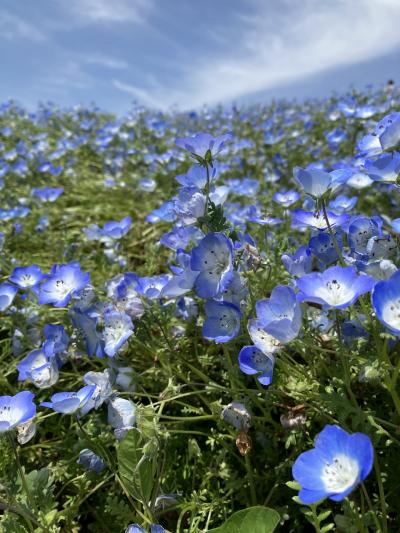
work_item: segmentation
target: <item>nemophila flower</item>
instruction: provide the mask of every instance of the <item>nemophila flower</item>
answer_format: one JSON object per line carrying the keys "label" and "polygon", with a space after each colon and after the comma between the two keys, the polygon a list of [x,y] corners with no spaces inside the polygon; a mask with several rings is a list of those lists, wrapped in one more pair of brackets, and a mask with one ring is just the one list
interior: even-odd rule
{"label": "nemophila flower", "polygon": [[215,158],[219,154],[226,144],[226,142],[232,139],[232,134],[228,133],[215,137],[208,133],[199,133],[192,137],[179,138],[175,141],[177,146],[190,152],[194,156],[203,160],[206,158],[207,153],[210,153],[211,160]]}
{"label": "nemophila flower", "polygon": [[180,249],[177,253],[177,260],[179,264],[179,267],[172,267],[176,275],[171,278],[162,289],[161,294],[162,297],[171,298],[175,298],[184,295],[192,289],[199,272],[193,271],[190,266],[191,256],[185,253]]}
{"label": "nemophila flower", "polygon": [[311,272],[312,268],[312,261],[311,252],[309,248],[305,246],[300,246],[294,254],[284,253],[281,257],[282,263],[291,276],[300,277],[307,273]]}
{"label": "nemophila flower", "polygon": [[282,347],[282,343],[266,331],[261,321],[257,319],[251,319],[248,321],[247,328],[250,336],[255,346],[265,354],[274,354],[279,351]]}
{"label": "nemophila flower", "polygon": [[136,406],[130,400],[117,397],[113,397],[108,403],[108,423],[114,428],[114,432],[118,440],[120,440],[125,436],[126,432],[133,428],[136,424]]}
{"label": "nemophila flower", "polygon": [[369,239],[372,237],[381,235],[382,220],[378,217],[373,217],[357,216],[351,220],[348,229],[348,241],[351,251],[361,255],[368,254],[366,249]]}
{"label": "nemophila flower", "polygon": [[231,179],[225,182],[229,188],[230,192],[237,195],[250,196],[255,196],[257,193],[260,185],[259,181],[254,179],[248,178],[242,179]]}
{"label": "nemophila flower", "polygon": [[[175,177],[176,181],[180,184],[185,187],[195,187],[199,189],[204,189],[207,183],[207,170],[205,166],[199,165],[197,164],[190,167],[186,174],[179,175]],[[209,169],[209,176],[210,182],[214,181],[216,177],[217,172],[217,168],[215,165]]]}
{"label": "nemophila flower", "polygon": [[91,371],[86,373],[83,378],[85,385],[94,385],[95,389],[93,393],[81,410],[82,414],[89,412],[92,408],[97,409],[106,401],[111,397],[112,391],[112,372],[109,368],[101,372],[97,372]]}
{"label": "nemophila flower", "polygon": [[191,244],[194,245],[198,243],[204,236],[203,232],[198,228],[194,226],[181,226],[177,225],[172,228],[172,230],[164,234],[160,239],[160,244],[161,244],[173,250],[183,249],[187,249]]}
{"label": "nemophila flower", "polygon": [[193,272],[198,270],[199,274],[195,282],[195,288],[198,296],[205,298],[210,298],[216,296],[227,288],[233,277],[233,246],[232,241],[223,234],[224,233],[210,233],[200,241],[199,245],[192,249],[190,266]]}
{"label": "nemophila flower", "polygon": [[110,311],[105,313],[104,320],[104,327],[103,336],[105,345],[104,350],[107,355],[111,357],[115,356],[118,351],[132,334],[134,329],[134,327],[131,318],[126,313],[122,313],[115,311]]}
{"label": "nemophila flower", "polygon": [[46,280],[40,286],[38,303],[43,304],[51,303],[56,307],[62,307],[66,306],[70,299],[86,286],[90,279],[89,273],[83,272],[80,269],[79,264],[72,263],[65,265],[55,265]]}
{"label": "nemophila flower", "polygon": [[107,238],[112,239],[119,239],[126,235],[130,229],[132,225],[132,217],[128,216],[119,221],[111,221],[104,224],[102,231],[102,235]]}
{"label": "nemophila flower", "polygon": [[263,385],[269,385],[272,381],[275,359],[273,355],[268,353],[264,353],[255,346],[244,346],[239,353],[239,367],[242,372],[248,375],[253,375],[257,374],[258,381]]}
{"label": "nemophila flower", "polygon": [[55,384],[59,378],[59,370],[57,362],[53,354],[47,353],[42,349],[35,349],[17,364],[17,369],[19,372],[18,380],[20,381],[31,380],[34,385],[41,389],[48,388]]}
{"label": "nemophila flower", "polygon": [[279,191],[273,194],[273,201],[284,207],[289,207],[299,200],[301,196],[300,195],[297,191],[293,190],[290,190],[286,191]]}
{"label": "nemophila flower", "polygon": [[248,222],[256,223],[262,225],[274,226],[278,225],[282,223],[282,219],[278,218],[272,216],[267,213],[263,213],[261,209],[257,206],[253,205],[254,206],[249,206],[248,215],[247,213],[248,218]]}
{"label": "nemophila flower", "polygon": [[295,293],[291,287],[281,285],[274,288],[269,299],[261,300],[256,303],[256,310],[258,322],[262,325],[262,329],[282,343],[286,343],[296,338],[301,327],[302,316],[300,304]]}
{"label": "nemophila flower", "polygon": [[208,340],[212,340],[216,343],[223,343],[228,342],[234,338],[239,332],[240,328],[241,314],[240,310],[236,305],[226,302],[221,302],[213,300],[206,301],[205,308],[206,318],[203,325],[202,331],[203,337]]}
{"label": "nemophila flower", "polygon": [[169,281],[171,279],[171,275],[167,274],[157,276],[149,277],[138,277],[137,280],[136,291],[143,296],[148,299],[154,299],[161,298],[162,291],[164,287]]}
{"label": "nemophila flower", "polygon": [[349,267],[333,266],[321,273],[310,273],[297,280],[296,284],[301,293],[301,297],[306,301],[328,306],[333,308],[342,309],[351,305],[362,295],[370,291],[375,284],[375,280],[369,276],[365,275],[358,275],[356,271],[353,267]]}
{"label": "nemophila flower", "polygon": [[95,390],[95,385],[88,385],[75,392],[63,392],[57,393],[51,396],[51,402],[42,402],[39,406],[48,407],[59,413],[68,414],[74,413],[82,409],[93,394]]}
{"label": "nemophila flower", "polygon": [[197,318],[198,314],[198,306],[195,300],[189,297],[184,296],[177,299],[176,301],[175,316],[179,317],[186,321],[188,321],[192,319]]}
{"label": "nemophila flower", "polygon": [[44,276],[39,266],[34,264],[26,267],[16,267],[13,271],[9,278],[9,282],[10,281],[22,289],[33,289],[43,280]]}
{"label": "nemophila flower", "polygon": [[145,192],[153,192],[156,188],[157,184],[155,180],[152,178],[145,178],[139,181],[139,189]]}
{"label": "nemophila flower", "polygon": [[97,325],[99,321],[99,318],[95,316],[91,316],[75,307],[70,313],[73,325],[75,326],[84,339],[88,356],[104,357],[104,341],[101,334],[97,329]]}
{"label": "nemophila flower", "polygon": [[34,394],[28,391],[22,391],[13,396],[0,396],[0,434],[11,430],[26,423],[36,415],[36,406],[33,402]]}
{"label": "nemophila flower", "polygon": [[364,166],[365,170],[369,177],[375,181],[389,183],[397,183],[400,173],[400,152],[392,152],[394,153],[385,154],[375,159],[366,161]]}
{"label": "nemophila flower", "polygon": [[345,195],[339,195],[334,199],[329,202],[329,209],[336,214],[340,214],[345,213],[350,211],[354,208],[358,201],[358,197],[349,197]]}
{"label": "nemophila flower", "polygon": [[362,155],[373,155],[380,154],[383,150],[388,150],[396,146],[400,140],[400,112],[393,112],[388,115],[378,122],[373,132],[363,137],[358,144],[358,148]]}
{"label": "nemophila flower", "polygon": [[[319,232],[316,236],[312,237],[309,242],[309,248],[311,252],[317,259],[320,266],[325,267],[337,261],[339,257],[334,243],[332,237],[327,233]],[[334,235],[338,246],[340,250],[343,248],[343,241],[342,234],[339,229]]]}
{"label": "nemophila flower", "polygon": [[349,434],[337,425],[327,425],[316,438],[314,448],[302,453],[295,462],[292,469],[293,477],[302,486],[298,497],[303,504],[312,504],[327,497],[334,501],[341,501],[357,487],[369,474],[373,465],[374,453],[371,439],[366,435],[362,433]]}
{"label": "nemophila flower", "polygon": [[86,448],[80,451],[77,463],[82,466],[86,469],[94,472],[98,474],[102,472],[106,466],[102,459],[91,450]]}
{"label": "nemophila flower", "polygon": [[54,188],[46,187],[42,187],[44,188],[33,188],[32,191],[32,195],[40,200],[44,202],[53,202],[57,200],[60,195],[65,191],[62,187]]}
{"label": "nemophila flower", "polygon": [[70,339],[65,330],[64,326],[60,325],[46,324],[43,329],[45,340],[43,344],[43,348],[44,352],[48,355],[52,354],[57,355],[61,354],[67,350]]}
{"label": "nemophila flower", "polygon": [[156,223],[160,221],[172,222],[176,220],[177,216],[174,207],[174,201],[168,201],[163,203],[160,207],[154,210],[148,215],[146,217],[146,221],[152,223]]}
{"label": "nemophila flower", "polygon": [[[147,533],[146,530],[137,524],[130,524],[125,531],[125,533]],[[165,533],[165,530],[161,525],[157,524],[152,524],[150,527],[150,533]]]}
{"label": "nemophila flower", "polygon": [[360,320],[365,320],[365,316],[356,319],[343,321],[341,325],[342,338],[346,344],[350,345],[357,341],[358,339],[363,338],[367,338],[368,334],[366,330],[362,325]]}
{"label": "nemophila flower", "polygon": [[229,302],[234,304],[240,308],[242,303],[246,300],[249,292],[246,281],[240,274],[240,273],[235,271],[233,274],[233,278],[231,282],[228,286],[220,295],[217,299],[221,299],[225,302]]}
{"label": "nemophila flower", "polygon": [[179,190],[178,197],[175,198],[174,204],[174,208],[181,224],[188,225],[195,224],[198,218],[202,217],[204,215],[206,202],[206,197],[203,192],[195,187],[184,187]]}
{"label": "nemophila flower", "polygon": [[[292,213],[292,219],[294,224],[300,226],[306,226],[320,230],[326,230],[328,227],[323,213],[318,211],[314,212],[309,212],[301,210],[293,210]],[[327,216],[329,223],[331,227],[339,227],[347,223],[350,218],[348,214],[342,214],[338,215],[332,212],[327,211]]]}
{"label": "nemophila flower", "polygon": [[392,235],[388,234],[383,234],[378,236],[374,236],[369,239],[366,248],[366,252],[369,258],[373,260],[378,260],[394,258],[398,252],[398,248],[397,243],[395,239]]}
{"label": "nemophila flower", "polygon": [[5,282],[0,284],[0,311],[3,311],[7,309],[12,303],[18,291],[17,287],[9,283]]}
{"label": "nemophila flower", "polygon": [[394,334],[399,335],[400,333],[400,271],[398,270],[387,280],[377,282],[372,292],[372,303],[378,319]]}
{"label": "nemophila flower", "polygon": [[305,192],[307,194],[315,198],[320,198],[329,191],[333,191],[345,181],[345,176],[336,172],[327,172],[318,168],[313,168],[303,169],[299,167],[294,167],[293,174],[295,180]]}
{"label": "nemophila flower", "polygon": [[383,259],[379,259],[375,261],[356,261],[355,265],[359,272],[363,272],[377,280],[386,280],[390,278],[397,270],[397,266],[391,260]]}

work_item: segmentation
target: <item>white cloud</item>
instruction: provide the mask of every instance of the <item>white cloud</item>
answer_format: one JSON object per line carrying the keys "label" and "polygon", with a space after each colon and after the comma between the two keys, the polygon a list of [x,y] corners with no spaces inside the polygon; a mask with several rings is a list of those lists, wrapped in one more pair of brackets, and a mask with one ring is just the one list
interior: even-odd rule
{"label": "white cloud", "polygon": [[80,57],[81,61],[87,64],[96,65],[106,68],[110,69],[121,70],[127,69],[129,67],[128,63],[124,61],[114,57],[98,54],[89,54]]}
{"label": "white cloud", "polygon": [[84,24],[89,23],[133,22],[138,23],[144,23],[153,7],[152,0],[70,0],[67,2],[63,0],[62,4],[68,13],[72,13],[78,21]]}
{"label": "white cloud", "polygon": [[46,37],[39,29],[17,16],[5,10],[1,9],[0,12],[0,38],[4,38],[8,40],[26,39],[31,41],[38,42],[44,41]]}
{"label": "white cloud", "polygon": [[[238,24],[231,32],[231,44],[224,53],[191,57],[176,81],[176,85],[157,83],[145,83],[140,87],[114,80],[115,87],[140,99],[146,104],[165,108],[177,103],[180,108],[198,107],[204,103],[226,102],[254,92],[275,88],[332,69],[361,62],[378,57],[400,46],[400,0],[289,0],[281,0],[272,9],[271,3],[263,0],[247,0],[254,9],[251,14],[238,17]],[[178,65],[171,64],[171,68],[182,68],[182,64]],[[371,82],[374,75],[371,71]]]}

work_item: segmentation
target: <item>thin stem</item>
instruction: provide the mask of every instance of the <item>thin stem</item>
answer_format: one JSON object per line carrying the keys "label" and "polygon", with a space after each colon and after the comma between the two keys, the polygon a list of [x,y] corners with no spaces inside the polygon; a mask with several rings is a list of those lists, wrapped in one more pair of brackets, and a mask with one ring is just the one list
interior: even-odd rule
{"label": "thin stem", "polygon": [[342,253],[340,249],[337,241],[331,226],[330,223],[327,212],[325,199],[322,198],[321,201],[322,208],[324,219],[327,225],[328,231],[330,235],[332,241],[334,245],[336,251],[338,255],[340,265],[345,267],[345,264]]}

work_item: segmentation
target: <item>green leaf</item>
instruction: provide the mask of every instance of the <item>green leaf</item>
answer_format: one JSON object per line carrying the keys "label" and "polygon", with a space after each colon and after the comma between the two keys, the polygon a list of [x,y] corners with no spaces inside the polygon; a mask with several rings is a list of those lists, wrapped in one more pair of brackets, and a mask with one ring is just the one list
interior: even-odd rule
{"label": "green leaf", "polygon": [[272,533],[276,528],[280,520],[280,515],[275,510],[261,506],[257,506],[239,511],[235,513],[221,526],[215,529],[209,530],[209,533]]}
{"label": "green leaf", "polygon": [[157,467],[156,460],[156,455],[145,454],[144,450],[149,448],[148,446],[149,442],[145,442],[140,432],[136,429],[132,429],[126,435],[118,447],[117,452],[118,467],[121,478],[124,483],[133,497],[143,502],[147,503],[150,499]]}

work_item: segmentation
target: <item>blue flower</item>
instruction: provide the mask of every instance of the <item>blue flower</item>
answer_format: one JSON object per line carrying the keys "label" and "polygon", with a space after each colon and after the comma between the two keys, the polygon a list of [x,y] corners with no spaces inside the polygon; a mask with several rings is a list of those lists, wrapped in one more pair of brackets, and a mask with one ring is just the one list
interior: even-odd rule
{"label": "blue flower", "polygon": [[[325,267],[337,261],[339,257],[338,256],[334,243],[330,235],[326,233],[319,232],[316,236],[312,237],[309,242],[309,248],[313,255],[315,255],[318,260],[320,266]],[[338,245],[339,249],[342,249],[343,245],[342,233],[339,229],[335,234],[335,238]]]}
{"label": "blue flower", "polygon": [[365,170],[369,177],[378,182],[392,183],[396,183],[400,173],[400,153],[394,151],[393,153],[385,154],[373,160],[367,160],[365,163]]}
{"label": "blue flower", "polygon": [[400,142],[400,112],[392,112],[378,122],[373,132],[363,137],[358,144],[358,148],[363,156],[368,155],[368,156],[381,154],[383,151],[394,147]]}
{"label": "blue flower", "polygon": [[334,501],[341,501],[350,493],[366,478],[372,469],[374,454],[371,438],[362,433],[349,434],[337,425],[327,425],[316,438],[314,448],[302,453],[294,463],[292,471],[294,479],[302,486],[298,497],[303,504],[311,504],[327,497]]}
{"label": "blue flower", "polygon": [[104,350],[107,355],[111,357],[115,356],[118,351],[131,335],[132,335],[134,328],[131,318],[126,313],[122,313],[115,311],[107,311],[104,317],[105,325],[103,335],[105,346]]}
{"label": "blue flower", "polygon": [[114,428],[114,432],[118,440],[122,439],[128,430],[133,428],[136,423],[136,408],[132,401],[127,399],[116,397],[108,401],[108,423]]}
{"label": "blue flower", "polygon": [[371,237],[381,235],[382,220],[378,217],[369,218],[364,216],[357,216],[351,220],[348,229],[348,241],[351,251],[361,255],[366,255],[367,251],[366,249],[368,242]]}
{"label": "blue flower", "polygon": [[288,286],[281,285],[274,288],[269,299],[261,300],[256,303],[256,310],[258,322],[262,325],[262,329],[282,343],[286,343],[296,338],[301,327],[302,314],[300,304],[292,288]]}
{"label": "blue flower", "polygon": [[95,316],[89,316],[87,313],[83,312],[75,307],[71,312],[71,318],[74,325],[82,335],[85,341],[87,353],[90,356],[104,357],[104,342],[100,333],[97,329],[97,325],[99,318]]}
{"label": "blue flower", "polygon": [[[137,524],[130,524],[125,531],[125,533],[147,533],[145,532],[147,531]],[[165,533],[165,530],[161,525],[157,524],[152,524],[150,527],[150,533]]]}
{"label": "blue flower", "polygon": [[131,227],[132,223],[132,217],[128,216],[119,221],[111,221],[106,223],[103,227],[102,231],[102,235],[111,239],[119,239],[126,235]]}
{"label": "blue flower", "polygon": [[35,289],[39,282],[41,282],[44,276],[39,266],[34,264],[26,267],[16,267],[13,271],[9,278],[9,282],[10,281],[22,289]]}
{"label": "blue flower", "polygon": [[89,273],[83,272],[80,269],[79,264],[73,263],[66,265],[55,265],[52,270],[46,281],[43,282],[40,287],[38,300],[39,304],[53,303],[55,307],[64,307],[70,300],[73,295],[75,295],[86,286],[90,278]]}
{"label": "blue flower", "polygon": [[81,410],[82,414],[89,412],[92,408],[97,409],[106,401],[109,399],[112,393],[112,373],[110,369],[107,369],[102,372],[98,372],[90,371],[85,374],[83,380],[86,385],[94,385],[95,388],[93,393]]}
{"label": "blue flower", "polygon": [[[293,210],[292,215],[293,223],[299,226],[306,226],[320,230],[326,230],[328,226],[327,225],[325,218],[321,212],[309,212],[302,210]],[[331,227],[340,226],[346,224],[350,217],[346,214],[342,214],[338,215],[332,212],[327,212],[327,216]]]}
{"label": "blue flower", "polygon": [[44,187],[42,188],[33,188],[32,191],[32,195],[40,200],[44,202],[53,202],[58,199],[58,198],[64,191],[65,190],[61,187],[57,188]]}
{"label": "blue flower", "polygon": [[209,340],[214,340],[215,343],[226,343],[233,339],[239,332],[240,328],[241,314],[240,310],[236,305],[226,302],[221,302],[210,300],[205,303],[206,319],[202,328],[203,337]]}
{"label": "blue flower", "polygon": [[347,267],[333,266],[321,273],[311,273],[304,276],[296,281],[297,286],[301,293],[302,298],[306,301],[328,306],[333,308],[342,309],[351,305],[363,294],[370,291],[375,284],[375,280],[369,276],[365,275],[357,275],[356,270],[352,267]]}
{"label": "blue flower", "polygon": [[320,198],[329,191],[335,190],[339,186],[345,181],[345,176],[334,171],[330,173],[327,172],[318,168],[313,168],[303,169],[299,167],[295,167],[293,173],[294,179],[301,187],[305,193],[315,198]]}
{"label": "blue flower", "polygon": [[274,201],[279,204],[286,208],[289,207],[300,199],[300,195],[297,191],[293,190],[289,190],[287,191],[279,191],[275,193],[274,192],[273,199]]}
{"label": "blue flower", "polygon": [[229,133],[214,137],[208,133],[199,133],[192,137],[180,138],[176,139],[176,144],[177,146],[190,152],[194,156],[196,156],[202,160],[205,159],[208,152],[211,154],[211,158],[214,159],[224,147],[226,142],[232,139],[232,135]]}
{"label": "blue flower", "polygon": [[398,270],[387,280],[377,282],[372,291],[372,303],[378,319],[394,334],[399,335],[400,333],[400,270]]}
{"label": "blue flower", "polygon": [[307,273],[311,272],[312,268],[312,261],[311,252],[308,247],[304,246],[300,246],[294,254],[284,253],[281,257],[282,262],[290,275],[296,277],[300,277]]}
{"label": "blue flower", "polygon": [[177,260],[180,266],[181,267],[174,267],[176,275],[171,278],[163,288],[161,292],[161,297],[171,298],[175,298],[183,295],[190,291],[193,288],[195,281],[199,274],[199,272],[192,270],[190,266],[191,256],[185,253],[181,250],[178,250],[177,254]]}
{"label": "blue flower", "polygon": [[337,214],[341,214],[350,211],[354,208],[358,201],[358,197],[350,197],[343,195],[339,195],[334,199],[329,202],[329,209],[333,211],[333,212]]}
{"label": "blue flower", "polygon": [[19,372],[18,380],[20,381],[31,380],[37,387],[42,389],[51,387],[53,385],[58,381],[59,375],[59,369],[55,358],[52,353],[45,353],[44,349],[35,349],[17,364],[17,369]]}
{"label": "blue flower", "polygon": [[239,353],[239,367],[242,372],[248,375],[252,375],[257,374],[258,381],[263,385],[269,385],[272,381],[275,359],[272,354],[266,354],[255,346],[244,346]]}
{"label": "blue flower", "polygon": [[[175,177],[176,181],[185,187],[195,187],[199,189],[204,189],[206,185],[207,181],[207,171],[206,167],[197,164],[190,167],[188,171],[183,175],[179,175]],[[211,182],[215,179],[217,170],[216,165],[211,169],[209,169],[209,173],[210,181]]]}
{"label": "blue flower", "polygon": [[94,472],[98,474],[102,472],[106,466],[101,458],[91,450],[86,448],[80,451],[79,456],[77,463],[82,466],[86,469]]}
{"label": "blue flower", "polygon": [[18,291],[18,290],[15,286],[10,284],[10,283],[5,282],[0,284],[0,311],[3,311],[7,309],[12,303]]}
{"label": "blue flower", "polygon": [[95,391],[95,385],[88,385],[75,392],[62,392],[52,395],[51,402],[42,402],[40,405],[44,407],[48,407],[59,413],[68,414],[74,413],[84,407],[86,403],[91,397]]}
{"label": "blue flower", "polygon": [[28,391],[22,391],[13,396],[0,396],[0,433],[6,432],[26,423],[34,417],[36,413],[36,406],[33,402],[34,394]]}
{"label": "blue flower", "polygon": [[216,296],[228,287],[233,278],[233,245],[231,240],[226,237],[223,233],[209,233],[199,244],[198,246],[192,249],[191,256],[191,270],[200,272],[195,282],[195,288],[198,296],[205,298],[211,298]]}

